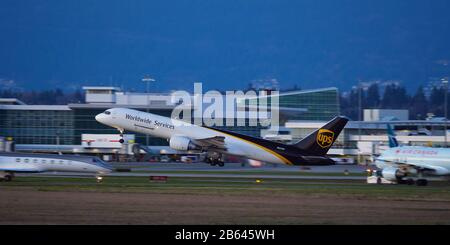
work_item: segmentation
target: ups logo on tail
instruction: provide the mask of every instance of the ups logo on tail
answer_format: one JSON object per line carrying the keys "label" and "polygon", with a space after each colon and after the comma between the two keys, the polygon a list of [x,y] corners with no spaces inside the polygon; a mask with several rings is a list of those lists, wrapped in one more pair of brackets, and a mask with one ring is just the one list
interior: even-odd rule
{"label": "ups logo on tail", "polygon": [[320,147],[325,148],[329,147],[332,145],[334,138],[334,132],[331,131],[326,129],[320,129],[317,135],[316,141]]}

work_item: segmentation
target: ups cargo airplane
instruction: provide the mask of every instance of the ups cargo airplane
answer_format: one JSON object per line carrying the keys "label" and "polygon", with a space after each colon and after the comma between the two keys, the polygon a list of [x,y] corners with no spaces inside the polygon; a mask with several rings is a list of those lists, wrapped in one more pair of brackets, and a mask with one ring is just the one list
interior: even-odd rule
{"label": "ups cargo airplane", "polygon": [[[392,128],[388,124],[388,129],[389,149],[383,152],[375,161],[376,166],[381,169],[378,173],[374,173],[380,178],[383,178],[389,181],[401,184],[414,184],[414,181],[418,186],[423,186],[427,185],[427,179],[423,178],[427,175],[450,177],[450,148],[438,148],[415,146],[403,146],[399,145]],[[413,178],[409,177],[412,175],[419,177],[415,182]]]}
{"label": "ups cargo airplane", "polygon": [[14,173],[33,173],[57,171],[60,172],[75,172],[92,173],[98,176],[108,173],[112,171],[112,167],[97,157],[60,155],[25,153],[12,153],[0,152],[0,181],[10,181],[14,178]]}
{"label": "ups cargo airplane", "polygon": [[182,151],[194,150],[208,153],[206,161],[214,165],[224,166],[223,157],[224,154],[234,155],[264,162],[291,165],[331,165],[335,162],[326,156],[326,154],[346,124],[348,119],[344,117],[336,117],[321,128],[315,131],[303,139],[293,144],[284,144],[214,128],[198,126],[178,120],[153,114],[125,108],[111,108],[99,114],[94,118],[99,122],[118,129],[122,136],[125,130],[137,132],[167,139],[171,148]]}

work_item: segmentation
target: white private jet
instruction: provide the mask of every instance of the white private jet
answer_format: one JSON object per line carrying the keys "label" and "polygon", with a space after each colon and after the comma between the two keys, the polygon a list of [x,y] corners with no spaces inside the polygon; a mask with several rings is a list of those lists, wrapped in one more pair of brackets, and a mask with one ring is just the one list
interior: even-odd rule
{"label": "white private jet", "polygon": [[414,184],[414,179],[408,177],[412,175],[417,175],[418,179],[415,183],[420,186],[425,186],[429,182],[424,177],[425,175],[444,176],[450,176],[450,148],[438,148],[414,146],[403,146],[399,145],[390,126],[388,124],[389,149],[383,152],[380,156],[375,159],[375,165],[382,170],[377,173],[379,178],[383,178],[389,181],[404,184]]}
{"label": "white private jet", "polygon": [[112,171],[112,167],[97,157],[60,155],[25,153],[12,153],[0,152],[0,180],[10,181],[14,178],[14,173],[33,173],[57,171],[58,172],[71,172],[94,173],[99,179],[101,175],[106,174]]}
{"label": "white private jet", "polygon": [[207,152],[207,161],[214,165],[224,166],[223,154],[228,154],[271,163],[294,165],[329,165],[334,164],[334,161],[326,156],[326,154],[346,124],[348,119],[344,117],[337,117],[333,119],[321,128],[315,131],[303,139],[293,144],[284,144],[249,136],[214,128],[195,125],[178,120],[153,114],[125,108],[111,108],[99,114],[94,118],[99,122],[115,128],[119,130],[121,135],[127,130],[141,133],[167,139],[171,148],[182,151],[195,150],[203,152]]}

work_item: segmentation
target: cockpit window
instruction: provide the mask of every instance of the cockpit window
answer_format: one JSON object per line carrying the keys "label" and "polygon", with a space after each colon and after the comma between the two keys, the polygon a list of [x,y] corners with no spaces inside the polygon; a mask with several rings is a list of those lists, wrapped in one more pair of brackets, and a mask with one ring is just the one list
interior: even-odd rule
{"label": "cockpit window", "polygon": [[95,157],[91,159],[93,160],[92,161],[94,165],[100,166],[105,168],[109,168],[109,165],[99,158]]}
{"label": "cockpit window", "polygon": [[97,158],[93,158],[92,160],[94,163],[98,163],[103,164],[104,163],[101,159]]}
{"label": "cockpit window", "polygon": [[112,113],[109,111],[105,111],[104,114],[109,115]]}

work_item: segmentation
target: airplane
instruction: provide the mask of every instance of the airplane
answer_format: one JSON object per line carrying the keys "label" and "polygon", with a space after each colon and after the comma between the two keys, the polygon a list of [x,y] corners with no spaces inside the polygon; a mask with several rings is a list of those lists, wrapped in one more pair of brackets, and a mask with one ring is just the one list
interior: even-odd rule
{"label": "airplane", "polygon": [[[375,164],[381,171],[377,174],[381,177],[387,180],[401,184],[407,184],[411,185],[415,183],[419,186],[425,186],[428,184],[428,180],[424,178],[425,175],[442,176],[450,176],[450,148],[439,148],[416,146],[400,146],[390,125],[388,125],[387,127],[390,148],[383,152],[380,156],[375,159]],[[415,181],[410,177],[415,175],[419,178]]]}
{"label": "airplane", "polygon": [[[270,163],[293,165],[331,165],[335,163],[332,159],[326,156],[326,154],[348,121],[348,118],[340,116],[336,117],[327,123],[321,128],[308,135],[303,139],[293,144],[284,144],[220,129],[210,127],[194,125],[180,120],[170,118],[126,108],[110,108],[94,117],[98,122],[118,129],[122,137],[125,130],[146,134],[167,139],[171,148],[182,151],[187,151],[191,150],[205,152],[207,153],[206,161],[212,165],[224,166],[224,155],[227,154]],[[123,144],[123,138],[119,141]]]}
{"label": "airplane", "polygon": [[27,153],[4,152],[0,152],[0,181],[11,181],[14,177],[14,173],[35,173],[55,171],[68,172],[74,172],[93,173],[97,175],[97,179],[101,180],[101,175],[109,173],[113,170],[111,166],[100,159],[96,157],[60,155]]}

